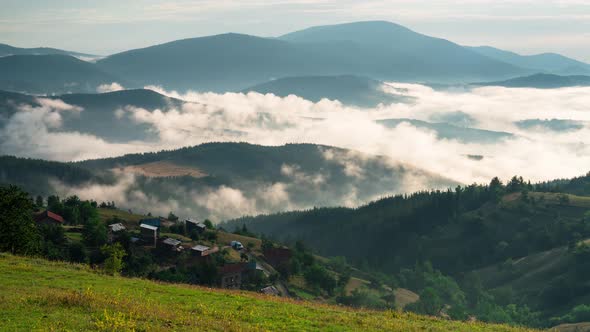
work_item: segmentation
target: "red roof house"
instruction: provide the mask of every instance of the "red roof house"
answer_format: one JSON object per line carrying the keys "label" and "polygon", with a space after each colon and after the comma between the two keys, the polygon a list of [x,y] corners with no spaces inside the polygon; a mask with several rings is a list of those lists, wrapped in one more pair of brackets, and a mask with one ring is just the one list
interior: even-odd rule
{"label": "red roof house", "polygon": [[60,225],[64,223],[65,221],[63,217],[59,215],[48,210],[45,210],[45,211],[35,216],[35,221],[39,224],[56,225]]}

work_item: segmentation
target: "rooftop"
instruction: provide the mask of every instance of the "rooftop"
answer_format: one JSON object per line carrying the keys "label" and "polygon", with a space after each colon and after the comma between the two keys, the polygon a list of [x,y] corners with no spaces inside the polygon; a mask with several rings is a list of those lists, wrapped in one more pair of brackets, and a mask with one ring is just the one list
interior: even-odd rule
{"label": "rooftop", "polygon": [[158,229],[158,227],[146,224],[141,223],[140,228],[143,228],[155,231],[159,230]]}
{"label": "rooftop", "polygon": [[64,218],[59,215],[48,210],[45,210],[45,211],[38,215],[37,215],[35,219],[38,221],[42,220],[47,217],[60,223],[64,223]]}
{"label": "rooftop", "polygon": [[201,252],[206,251],[210,249],[211,248],[203,245],[197,245],[191,248],[191,249],[196,251],[200,251]]}
{"label": "rooftop", "polygon": [[180,241],[176,239],[170,238],[165,238],[167,239],[163,240],[163,243],[166,244],[173,246],[177,246],[181,244],[181,241]]}

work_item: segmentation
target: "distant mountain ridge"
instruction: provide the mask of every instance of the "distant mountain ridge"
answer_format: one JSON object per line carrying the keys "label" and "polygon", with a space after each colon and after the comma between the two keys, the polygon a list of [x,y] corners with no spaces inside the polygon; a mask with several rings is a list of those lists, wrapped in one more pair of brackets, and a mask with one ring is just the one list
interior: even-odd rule
{"label": "distant mountain ridge", "polygon": [[[5,69],[11,74],[0,79],[0,89],[39,94],[52,94],[93,92],[98,84],[117,82],[129,88],[141,88],[148,85],[158,85],[170,90],[214,92],[242,91],[250,87],[265,88],[264,84],[274,81],[275,85],[293,77],[308,77],[347,76],[366,77],[377,81],[424,82],[431,84],[462,84],[471,82],[500,81],[541,72],[566,75],[590,73],[590,65],[556,54],[545,54],[526,56],[489,47],[464,47],[450,41],[421,34],[394,23],[383,21],[366,21],[313,27],[274,38],[265,38],[235,33],[185,39],[114,54],[93,63],[86,63],[86,68],[73,60],[51,63],[40,57],[73,56],[83,58],[86,54],[49,48],[22,49],[0,43],[0,71]],[[48,76],[57,78],[55,82],[48,82],[43,73],[50,69],[39,67],[39,63],[56,70]],[[4,62],[17,60],[22,63],[2,66]],[[317,95],[306,92],[312,99],[318,99]]]}
{"label": "distant mountain ridge", "polygon": [[545,53],[533,55],[521,55],[514,52],[507,51],[487,46],[471,47],[467,46],[467,48],[486,56],[520,67],[539,72],[561,75],[590,74],[590,64],[589,64],[554,53]]}
{"label": "distant mountain ridge", "polygon": [[0,57],[4,56],[17,55],[68,55],[83,58],[97,58],[100,56],[89,54],[76,52],[58,49],[46,47],[24,48],[16,47],[6,44],[0,43]]}
{"label": "distant mountain ridge", "polygon": [[503,81],[476,83],[474,85],[487,86],[498,86],[518,88],[531,88],[548,89],[570,87],[581,87],[590,86],[590,76],[576,75],[578,76],[563,76],[551,74],[537,74],[529,76],[519,77]]}
{"label": "distant mountain ridge", "polygon": [[346,105],[362,107],[374,107],[381,103],[386,104],[398,102],[408,102],[412,100],[410,97],[388,93],[383,90],[384,82],[379,81],[368,78],[349,75],[340,75],[338,76],[310,76],[281,78],[257,85],[243,90],[243,92],[248,92],[253,91],[265,94],[270,93],[278,96],[285,97],[289,95],[295,95],[314,102],[318,102],[322,99],[326,98],[332,100],[337,100]]}
{"label": "distant mountain ridge", "polygon": [[478,78],[506,78],[527,73],[527,70],[486,57],[448,41],[419,34],[395,24],[387,22],[360,22],[348,24],[312,28],[273,39],[232,33],[213,36],[180,40],[112,55],[97,62],[103,70],[120,75],[136,85],[159,84],[170,88],[183,90],[190,89],[205,91],[238,91],[273,79],[294,76],[321,76],[350,75],[370,77],[381,80],[464,82]]}

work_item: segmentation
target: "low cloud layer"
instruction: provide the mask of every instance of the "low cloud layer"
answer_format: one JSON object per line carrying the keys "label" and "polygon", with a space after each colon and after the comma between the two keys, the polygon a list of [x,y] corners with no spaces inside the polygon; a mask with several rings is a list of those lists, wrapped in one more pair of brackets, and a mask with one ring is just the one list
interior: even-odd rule
{"label": "low cloud layer", "polygon": [[[111,143],[108,138],[61,130],[61,116],[65,112],[84,112],[83,109],[54,100],[41,99],[38,107],[22,106],[18,112],[6,120],[0,132],[0,153],[65,161],[114,156],[129,153],[169,149],[215,141],[243,141],[264,145],[280,145],[288,143],[314,143],[356,150],[345,156],[326,151],[323,158],[340,163],[348,176],[362,182],[366,174],[360,155],[381,155],[392,165],[410,165],[466,184],[475,182],[486,183],[495,175],[505,180],[517,174],[534,181],[571,177],[586,173],[590,167],[590,127],[590,88],[570,88],[547,90],[486,87],[473,89],[457,88],[451,91],[438,91],[422,85],[389,83],[383,88],[392,93],[415,97],[414,103],[383,105],[369,109],[348,107],[336,101],[324,100],[314,103],[295,96],[281,97],[256,93],[192,93],[180,94],[155,87],[149,88],[165,95],[188,101],[180,108],[148,110],[131,106],[109,111],[114,112],[121,121],[131,121],[139,125],[147,125],[155,139],[149,142]],[[250,192],[227,186],[187,193],[198,204],[220,218],[290,208],[305,208],[292,202],[288,188],[294,184],[309,186],[321,184],[323,174],[302,174],[296,165],[285,164],[279,171],[291,179],[289,183],[264,184]],[[434,122],[446,121],[482,129],[514,133],[514,137],[483,144],[438,138],[435,132],[403,122],[393,128],[388,128],[375,121],[389,118],[408,118]],[[559,132],[519,126],[515,122],[529,119],[561,119],[574,120],[584,125],[574,130]],[[427,189],[427,184],[420,175],[408,176],[404,180],[404,191]],[[341,205],[357,204],[367,197],[355,197],[355,188],[349,188],[349,199],[339,195]],[[183,209],[179,202],[160,202],[161,211]],[[156,203],[138,195],[134,198],[138,205]],[[125,177],[121,182],[128,192],[131,181]],[[114,83],[104,89],[118,89],[118,84]],[[107,188],[92,188],[107,193]],[[484,156],[481,160],[467,156]],[[93,194],[101,192],[86,191]]]}

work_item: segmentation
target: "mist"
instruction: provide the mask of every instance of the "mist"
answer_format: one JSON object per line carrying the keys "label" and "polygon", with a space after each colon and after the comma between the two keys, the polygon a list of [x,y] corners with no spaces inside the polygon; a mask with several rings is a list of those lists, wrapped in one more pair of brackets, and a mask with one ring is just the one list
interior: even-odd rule
{"label": "mist", "polygon": [[[323,151],[324,160],[339,164],[350,182],[332,194],[334,188],[322,188],[330,178],[331,174],[319,171],[312,174],[301,172],[297,165],[282,165],[280,171],[285,181],[260,183],[239,186],[225,185],[187,190],[175,187],[169,190],[175,193],[168,199],[148,197],[140,189],[134,176],[121,173],[116,186],[91,185],[83,187],[71,187],[55,182],[55,188],[62,194],[74,194],[98,200],[116,200],[129,207],[162,214],[172,211],[189,216],[196,213],[208,215],[219,220],[249,214],[267,213],[329,205],[356,206],[386,195],[436,188],[427,175],[448,179],[448,183],[487,183],[494,175],[506,180],[516,174],[533,182],[578,176],[587,172],[590,164],[590,149],[587,143],[590,138],[590,88],[568,88],[548,90],[489,87],[474,88],[462,87],[446,90],[437,90],[418,84],[387,83],[383,87],[384,91],[412,97],[412,103],[382,104],[374,108],[351,107],[334,100],[324,100],[314,103],[296,96],[280,97],[255,93],[227,93],[223,94],[191,92],[182,94],[153,86],[146,87],[167,96],[187,101],[181,106],[164,109],[144,109],[131,106],[105,111],[114,113],[119,120],[149,126],[153,141],[111,142],[108,137],[99,137],[80,132],[63,130],[62,115],[84,112],[82,108],[59,101],[39,98],[39,106],[20,106],[17,112],[5,120],[0,132],[0,153],[62,161],[71,161],[118,156],[123,154],[171,149],[211,142],[243,142],[271,146],[293,143],[312,143],[349,149],[347,154]],[[493,142],[481,143],[439,138],[436,132],[404,122],[392,128],[379,124],[377,120],[406,118],[434,122],[448,121],[460,126],[512,133],[512,137],[503,138]],[[368,183],[366,161],[378,157],[393,174],[402,166],[409,170],[399,179],[370,191],[358,189]],[[531,119],[557,119],[572,120],[582,124],[574,130],[553,131],[538,127],[522,128],[516,122]],[[103,87],[104,91],[123,89],[118,83]]]}

